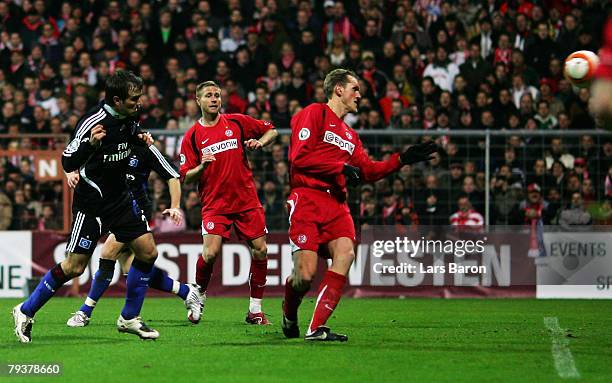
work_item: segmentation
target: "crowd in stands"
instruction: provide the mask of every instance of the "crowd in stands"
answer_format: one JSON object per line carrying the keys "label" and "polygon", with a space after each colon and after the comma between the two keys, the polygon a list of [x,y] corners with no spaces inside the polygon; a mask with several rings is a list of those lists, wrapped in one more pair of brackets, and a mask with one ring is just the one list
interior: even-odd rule
{"label": "crowd in stands", "polygon": [[[0,133],[18,138],[0,140],[0,150],[31,149],[62,149],[58,140],[19,139],[19,134],[69,134],[82,114],[101,100],[105,79],[115,70],[128,68],[144,78],[141,123],[143,129],[186,130],[200,115],[194,97],[196,84],[211,79],[222,85],[226,113],[241,113],[272,121],[277,128],[289,128],[291,116],[307,104],[326,101],[322,85],[326,72],[336,67],[350,68],[359,75],[362,97],[358,114],[346,117],[346,122],[359,132],[410,129],[436,131],[481,130],[559,130],[559,135],[543,137],[510,136],[492,139],[491,184],[489,219],[491,224],[525,224],[533,220],[562,225],[607,224],[612,223],[612,138],[598,135],[564,136],[562,130],[587,130],[599,127],[588,110],[589,88],[576,89],[562,76],[563,59],[574,50],[598,50],[609,6],[594,0],[456,0],[368,0],[342,1],[286,0],[179,0],[157,1],[131,0],[87,0],[80,2],[49,0],[0,0]],[[485,214],[484,136],[434,136],[443,150],[428,164],[404,168],[395,176],[372,185],[361,185],[354,208],[359,224],[482,224]],[[61,183],[38,184],[32,175],[31,161],[0,158],[0,229],[56,229],[61,211]],[[270,230],[286,230],[285,197],[288,191],[287,135],[266,151],[250,158]],[[372,156],[379,159],[425,136],[367,137],[363,139]],[[198,197],[189,187],[182,193],[188,228],[198,230],[200,225]],[[164,183],[152,176],[150,186],[159,207],[168,202]]]}

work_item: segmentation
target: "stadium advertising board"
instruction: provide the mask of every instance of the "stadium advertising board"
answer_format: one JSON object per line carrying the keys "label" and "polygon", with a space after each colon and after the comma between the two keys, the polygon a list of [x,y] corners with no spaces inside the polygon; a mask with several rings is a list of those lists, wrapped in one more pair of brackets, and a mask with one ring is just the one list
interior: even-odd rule
{"label": "stadium advertising board", "polygon": [[591,298],[612,299],[612,235],[604,227],[595,232],[591,229],[587,232],[563,232],[545,233],[543,237],[546,255],[537,259],[537,275],[538,279],[537,298]]}
{"label": "stadium advertising board", "polygon": [[32,269],[31,260],[32,252],[31,248],[32,240],[32,236],[31,232],[23,231],[2,231],[0,234],[0,297],[23,297],[23,289],[26,282],[32,275]]}
{"label": "stadium advertising board", "polygon": [[[610,297],[610,285],[612,281],[612,239],[608,232],[570,233],[554,232],[536,233],[524,227],[492,227],[487,231],[421,227],[417,230],[403,227],[374,226],[362,233],[355,260],[349,272],[346,294],[350,296],[415,296],[448,297],[483,296],[536,296],[536,285],[539,297]],[[167,271],[171,278],[192,283],[195,277],[195,263],[201,251],[200,237],[191,233],[156,234],[159,257],[155,265]],[[250,254],[247,244],[237,241],[229,241],[224,244],[221,260],[215,264],[214,275],[208,290],[212,295],[241,296],[248,294]],[[291,246],[285,234],[269,234],[268,239],[268,274],[266,295],[281,297],[285,280],[292,270]],[[33,262],[42,271],[63,260],[66,241],[64,236],[45,233],[33,233]],[[97,270],[102,246],[98,246],[87,269],[79,279],[83,290],[87,289],[92,276]],[[123,295],[125,283],[116,267],[109,294]],[[321,251],[320,268],[325,268],[325,252]]]}

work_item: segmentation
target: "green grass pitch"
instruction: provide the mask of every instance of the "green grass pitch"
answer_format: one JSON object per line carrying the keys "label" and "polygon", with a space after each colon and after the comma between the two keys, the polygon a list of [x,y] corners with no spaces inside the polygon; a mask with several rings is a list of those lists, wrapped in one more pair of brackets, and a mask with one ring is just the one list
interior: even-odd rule
{"label": "green grass pitch", "polygon": [[[71,313],[78,309],[82,301],[74,298],[57,298],[51,300],[36,317],[32,344],[19,344],[13,333],[11,309],[19,300],[0,298],[0,311],[4,317],[0,340],[0,363],[17,362],[62,362],[64,370],[62,377],[26,378],[0,377],[0,381],[157,382],[452,382],[541,382],[562,381],[555,367],[551,335],[544,324],[544,317],[556,317],[563,332],[561,338],[570,351],[580,376],[569,380],[589,382],[611,382],[612,377],[612,305],[609,301],[506,299],[343,299],[329,323],[333,330],[349,334],[349,342],[344,344],[307,344],[301,339],[285,340],[280,329],[280,299],[264,299],[264,308],[273,322],[272,326],[250,326],[243,322],[248,299],[209,298],[203,321],[198,325],[189,324],[181,300],[173,298],[151,298],[146,300],[142,315],[161,335],[157,341],[141,341],[135,336],[118,333],[114,325],[124,299],[106,298],[101,300],[88,327],[72,329],[64,325]],[[302,332],[306,326],[313,308],[313,298],[307,298],[300,311]]]}

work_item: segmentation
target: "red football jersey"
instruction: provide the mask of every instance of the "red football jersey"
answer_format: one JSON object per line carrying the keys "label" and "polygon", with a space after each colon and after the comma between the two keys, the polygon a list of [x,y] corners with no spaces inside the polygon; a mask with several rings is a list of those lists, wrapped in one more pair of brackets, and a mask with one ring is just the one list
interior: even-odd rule
{"label": "red football jersey", "polygon": [[228,214],[237,213],[261,206],[257,193],[251,170],[247,161],[243,142],[253,138],[258,139],[267,131],[274,127],[271,123],[240,114],[222,114],[217,125],[205,127],[198,121],[187,131],[182,141],[179,172],[182,180],[188,171],[198,166],[204,153],[212,153],[216,159],[203,171],[198,187],[203,211],[210,211],[220,214]]}
{"label": "red football jersey", "polygon": [[291,188],[306,187],[322,190],[328,189],[335,195],[346,192],[346,182],[342,171],[345,163],[357,167],[361,170],[363,180],[367,182],[376,181],[398,170],[401,166],[398,153],[394,154],[386,161],[372,161],[364,149],[356,132],[346,124],[325,104],[316,103],[306,107],[295,115],[291,121],[292,134],[289,150]]}

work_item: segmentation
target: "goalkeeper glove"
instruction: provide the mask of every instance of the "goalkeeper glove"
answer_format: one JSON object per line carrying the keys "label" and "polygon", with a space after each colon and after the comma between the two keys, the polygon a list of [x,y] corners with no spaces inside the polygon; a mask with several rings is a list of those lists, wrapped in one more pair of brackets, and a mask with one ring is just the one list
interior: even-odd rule
{"label": "goalkeeper glove", "polygon": [[410,147],[400,154],[400,162],[404,165],[408,165],[413,164],[419,162],[426,161],[430,160],[434,158],[433,154],[438,150],[438,146],[432,141],[427,141],[429,142],[417,144]]}
{"label": "goalkeeper glove", "polygon": [[346,164],[344,164],[343,173],[345,177],[346,183],[348,185],[355,186],[359,184],[361,179],[361,174],[359,168]]}

